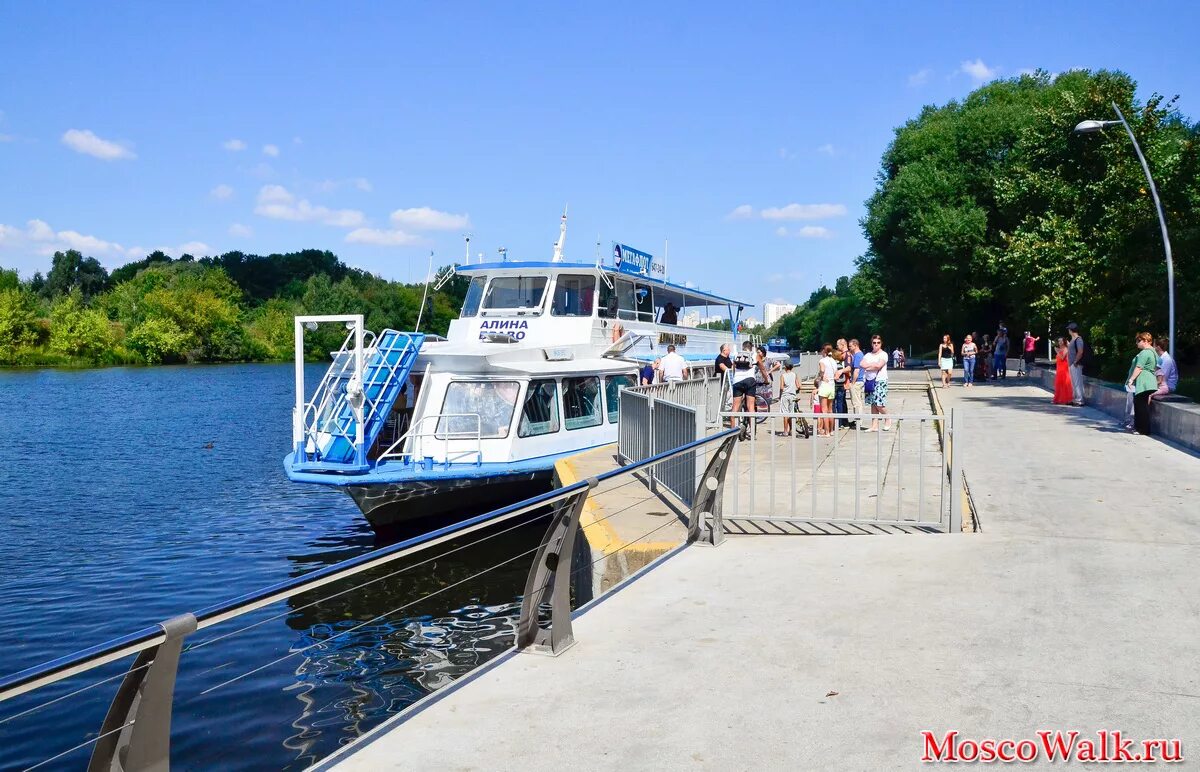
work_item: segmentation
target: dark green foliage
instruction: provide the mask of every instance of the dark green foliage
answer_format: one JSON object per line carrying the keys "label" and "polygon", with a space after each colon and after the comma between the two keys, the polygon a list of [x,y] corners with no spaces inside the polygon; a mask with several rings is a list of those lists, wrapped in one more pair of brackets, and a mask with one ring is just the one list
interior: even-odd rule
{"label": "dark green foliage", "polygon": [[[73,251],[56,254],[50,276],[43,282],[39,276],[22,286],[15,271],[0,270],[0,364],[82,364],[206,362],[289,359],[292,355],[294,315],[363,313],[367,327],[377,332],[388,327],[411,330],[417,322],[424,286],[391,282],[344,265],[329,251],[306,250],[294,253],[261,256],[232,252],[219,257],[196,260],[186,255],[175,261],[160,251],[106,274],[96,261]],[[443,335],[461,306],[468,282],[455,276],[438,293],[430,289],[421,324],[422,331]],[[307,355],[321,359],[340,346],[346,331],[324,324],[317,333],[306,336]],[[101,280],[111,288],[100,292]]]}
{"label": "dark green foliage", "polygon": [[1200,283],[1196,282],[1200,231],[1200,126],[1186,122],[1170,101],[1154,95],[1144,105],[1134,102],[1135,83],[1124,73],[1072,71],[1053,78],[1043,72],[988,84],[961,101],[926,109],[898,130],[882,161],[877,188],[862,224],[870,246],[859,262],[858,296],[879,315],[884,336],[922,346],[949,332],[958,340],[969,330],[990,331],[1003,319],[1011,330],[1029,329],[1058,336],[1068,320],[1077,320],[1093,344],[1105,375],[1124,374],[1136,330],[1167,333],[1167,297],[1162,238],[1143,174],[1127,134],[1119,127],[1100,134],[1076,135],[1071,131],[1081,119],[1114,119],[1113,100],[1124,110],[1145,152],[1162,196],[1175,253],[1178,351],[1182,364],[1196,359],[1200,345]]}

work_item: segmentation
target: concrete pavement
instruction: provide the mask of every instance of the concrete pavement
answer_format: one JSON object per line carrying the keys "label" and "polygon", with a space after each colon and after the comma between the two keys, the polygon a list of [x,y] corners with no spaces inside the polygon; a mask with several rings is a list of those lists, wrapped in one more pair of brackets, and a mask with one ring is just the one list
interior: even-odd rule
{"label": "concrete pavement", "polygon": [[1200,458],[1158,441],[1122,433],[1099,411],[1056,408],[1039,387],[1008,384],[942,391],[943,404],[968,410],[964,465],[984,533],[867,538],[735,537],[716,549],[686,549],[575,621],[576,646],[557,658],[515,655],[419,712],[388,723],[335,761],[342,769],[886,769],[920,767],[921,729],[958,730],[965,737],[1033,737],[1038,729],[1122,730],[1127,737],[1182,738],[1185,759],[1200,752],[1200,502]]}

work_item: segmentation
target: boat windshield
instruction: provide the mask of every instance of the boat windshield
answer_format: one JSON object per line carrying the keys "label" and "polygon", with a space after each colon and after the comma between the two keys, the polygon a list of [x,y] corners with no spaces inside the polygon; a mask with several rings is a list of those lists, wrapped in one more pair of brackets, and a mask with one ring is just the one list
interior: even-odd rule
{"label": "boat windshield", "polygon": [[539,311],[548,279],[544,276],[514,276],[492,278],[483,301],[483,310],[488,311]]}
{"label": "boat windshield", "polygon": [[478,428],[480,438],[507,438],[520,386],[516,381],[477,381],[473,382],[453,382],[448,385],[441,416],[438,420],[435,433],[438,439],[474,439]]}
{"label": "boat windshield", "polygon": [[486,276],[476,276],[471,279],[465,297],[460,316],[460,318],[474,317],[478,314],[486,281]]}

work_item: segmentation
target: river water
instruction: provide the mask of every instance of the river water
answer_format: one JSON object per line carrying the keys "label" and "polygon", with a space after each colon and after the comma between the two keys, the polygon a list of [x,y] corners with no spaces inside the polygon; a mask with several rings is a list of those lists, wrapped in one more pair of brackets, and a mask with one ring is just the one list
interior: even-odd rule
{"label": "river water", "polygon": [[[348,496],[327,488],[292,484],[280,465],[290,441],[291,365],[235,365],[0,373],[0,671],[10,673],[185,612],[363,553],[389,542],[375,535]],[[310,605],[351,585],[333,585],[193,635],[185,648],[175,695],[172,764],[179,769],[303,769],[418,699],[511,646],[529,555],[476,577],[481,570],[535,548],[546,524],[542,519],[418,566],[425,554],[353,580],[380,579],[364,589]],[[115,687],[115,680],[25,715],[14,715],[125,669],[125,661],[0,705],[0,769],[23,769],[95,736]],[[77,770],[86,764],[89,745],[40,768]],[[309,382],[319,378],[324,367],[315,366]]]}

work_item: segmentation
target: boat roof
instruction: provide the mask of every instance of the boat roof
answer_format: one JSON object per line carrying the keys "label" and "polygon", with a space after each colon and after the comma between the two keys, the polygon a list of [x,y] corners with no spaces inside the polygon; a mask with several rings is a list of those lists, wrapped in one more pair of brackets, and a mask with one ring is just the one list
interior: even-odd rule
{"label": "boat roof", "polygon": [[[496,262],[490,262],[456,266],[456,272],[463,274],[501,270],[549,269],[567,272],[589,272],[602,271],[608,275],[648,285],[664,291],[663,298],[664,302],[679,299],[678,307],[713,304],[749,307],[751,303],[723,296],[694,287],[677,284],[666,280],[635,274],[622,273],[612,266],[600,265],[593,263],[577,263],[542,261],[510,261]],[[671,294],[676,294],[678,298],[673,298]]]}

